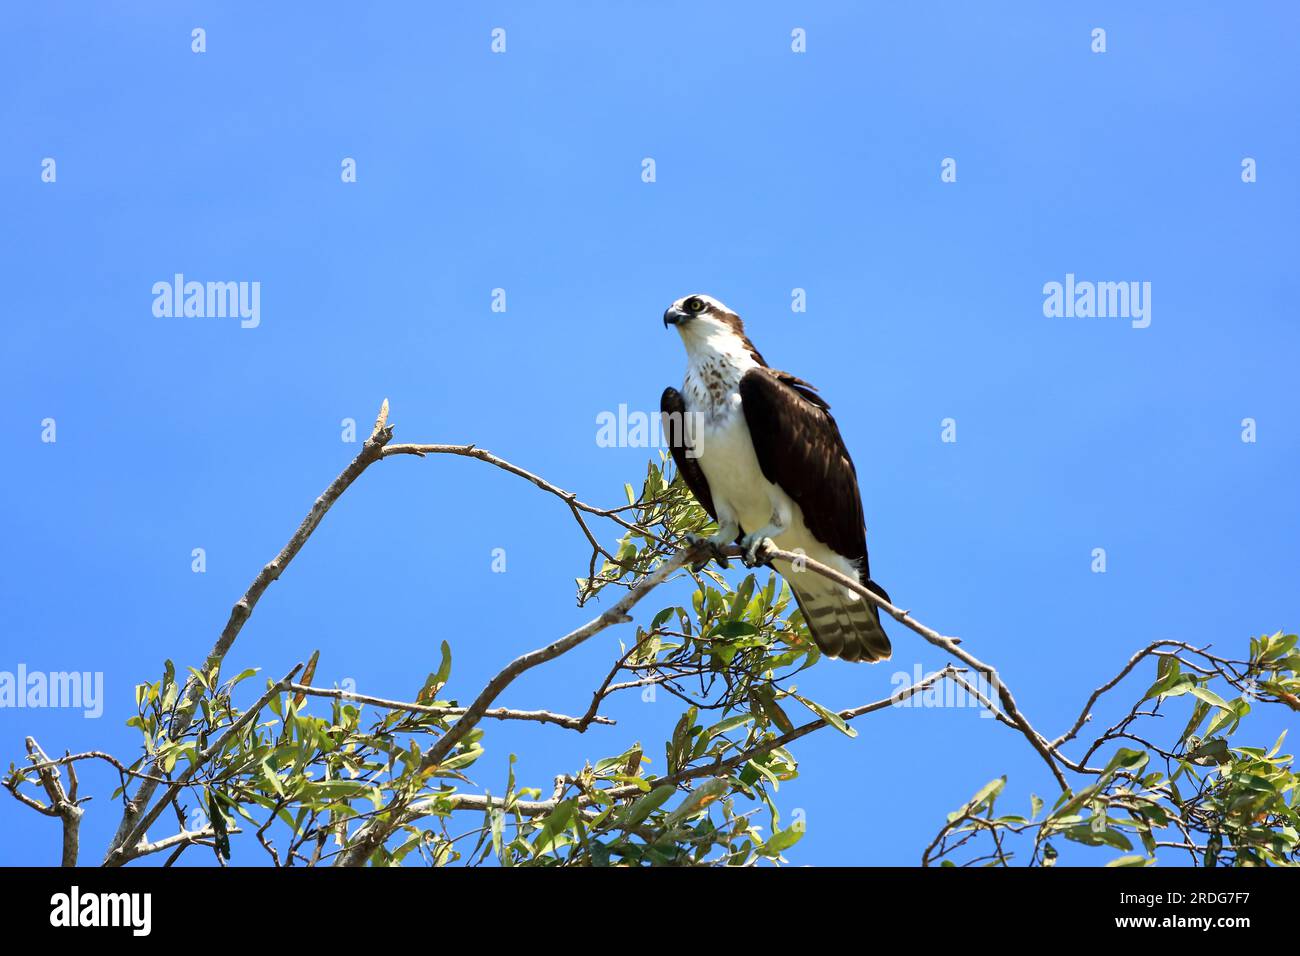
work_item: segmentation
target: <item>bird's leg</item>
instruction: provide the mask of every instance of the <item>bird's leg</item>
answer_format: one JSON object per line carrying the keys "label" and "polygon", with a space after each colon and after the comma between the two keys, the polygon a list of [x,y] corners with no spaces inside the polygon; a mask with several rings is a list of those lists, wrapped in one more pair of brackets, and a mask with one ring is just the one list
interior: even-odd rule
{"label": "bird's leg", "polygon": [[728,520],[719,522],[719,530],[713,535],[707,537],[688,532],[685,537],[689,545],[693,547],[702,544],[708,545],[711,557],[707,557],[692,564],[692,571],[698,573],[707,565],[710,559],[716,560],[723,569],[730,567],[728,560],[722,552],[724,546],[734,541],[739,532],[738,526],[734,520]]}
{"label": "bird's leg", "polygon": [[774,514],[770,523],[764,527],[744,536],[739,543],[744,552],[740,558],[745,567],[752,568],[767,562],[760,560],[759,553],[765,546],[776,547],[773,538],[783,533],[786,529],[786,524],[777,520],[779,516]]}
{"label": "bird's leg", "polygon": [[771,511],[767,525],[745,535],[739,543],[743,551],[741,559],[745,566],[751,568],[765,562],[759,560],[759,553],[766,544],[775,547],[775,543],[771,539],[779,536],[787,530],[792,520],[790,501],[773,489],[770,497]]}

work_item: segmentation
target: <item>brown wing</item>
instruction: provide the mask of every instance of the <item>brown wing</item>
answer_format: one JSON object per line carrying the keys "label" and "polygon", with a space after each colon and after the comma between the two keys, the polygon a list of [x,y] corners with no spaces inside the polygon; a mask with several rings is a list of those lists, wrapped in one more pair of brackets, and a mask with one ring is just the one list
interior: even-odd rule
{"label": "brown wing", "polygon": [[787,373],[756,367],[742,376],[740,387],[743,409],[761,470],[767,480],[779,486],[800,506],[806,526],[818,540],[846,558],[862,561],[862,579],[868,578],[865,524],[855,468],[828,406],[811,385]]}
{"label": "brown wing", "polygon": [[672,456],[678,471],[697,500],[708,514],[716,521],[717,517],[707,480],[697,458],[686,455],[686,411],[683,397],[677,389],[670,387],[663,392],[661,399],[661,413],[664,436],[669,445]]}

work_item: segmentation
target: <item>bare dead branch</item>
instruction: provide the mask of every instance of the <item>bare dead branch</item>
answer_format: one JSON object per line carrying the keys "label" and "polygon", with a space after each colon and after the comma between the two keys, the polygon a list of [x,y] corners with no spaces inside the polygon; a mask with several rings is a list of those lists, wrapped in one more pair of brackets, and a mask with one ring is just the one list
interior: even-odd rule
{"label": "bare dead branch", "polygon": [[75,754],[70,753],[60,758],[47,759],[47,761],[24,768],[26,770],[38,770],[48,767],[68,766],[71,778],[75,773],[71,767],[77,762],[94,759],[108,763],[118,770],[120,774],[141,779],[150,779],[157,783],[170,784],[171,780],[165,777],[153,776],[131,769],[111,754],[100,751],[88,751]]}
{"label": "bare dead branch", "polygon": [[[384,448],[392,438],[393,428],[387,424],[388,402],[384,399],[374,429],[359,453],[316,500],[296,531],[275,558],[261,569],[245,593],[234,605],[227,623],[206,658],[202,670],[208,674],[219,667],[266,589],[277,580],[299,552],[335,502],[361,473],[382,457]],[[126,836],[136,829],[141,814],[145,812],[158,784],[154,776],[148,775],[127,803],[123,815],[105,858],[106,862],[122,847],[129,845]],[[190,681],[180,699],[170,733],[171,740],[179,739],[191,723],[201,692],[198,682]],[[161,769],[155,761],[154,771]]]}
{"label": "bare dead branch", "polygon": [[71,794],[64,788],[59,771],[34,739],[29,736],[25,741],[29,757],[40,769],[36,771],[49,800],[49,815],[56,815],[62,819],[63,829],[61,866],[76,867],[79,851],[79,828],[83,810],[76,804],[76,775],[69,774],[73,786]]}
{"label": "bare dead branch", "polygon": [[[142,842],[136,845],[130,856],[131,860],[156,853],[178,848],[183,849],[191,845],[198,844],[215,837],[215,831],[209,826],[196,831],[181,830],[177,833],[158,841],[152,842]],[[232,825],[227,829],[227,833],[237,833],[242,832],[238,826]]]}
{"label": "bare dead branch", "polygon": [[[317,688],[296,683],[290,685],[288,689],[297,693],[312,696],[345,700],[371,705],[387,709],[440,716],[460,717],[467,713],[468,707],[434,706],[392,700],[335,689]],[[515,720],[554,724],[568,729],[583,730],[591,723],[614,725],[615,721],[606,717],[594,716],[589,720],[540,710],[522,710],[503,708],[494,708],[483,712],[482,717],[500,720]]]}
{"label": "bare dead branch", "polygon": [[[599,508],[578,500],[575,495],[530,472],[472,444],[464,445],[438,444],[392,444],[383,450],[383,457],[405,454],[421,457],[438,454],[446,454],[474,458],[488,463],[529,481],[539,488],[562,499],[573,508],[597,516],[610,519],[626,529],[659,541],[664,540],[648,529],[627,521],[619,514],[628,507],[608,509]],[[588,531],[584,523],[583,530]]]}
{"label": "bare dead branch", "polygon": [[621,655],[614,663],[599,687],[593,694],[593,698],[587,710],[579,721],[579,730],[584,732],[589,724],[599,720],[596,714],[599,707],[609,693],[613,679],[626,663],[629,657],[637,651],[636,643]]}

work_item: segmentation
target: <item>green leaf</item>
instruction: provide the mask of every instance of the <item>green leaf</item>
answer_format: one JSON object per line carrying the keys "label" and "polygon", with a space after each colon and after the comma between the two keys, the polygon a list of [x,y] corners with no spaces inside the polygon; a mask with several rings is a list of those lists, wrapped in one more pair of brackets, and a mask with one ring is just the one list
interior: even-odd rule
{"label": "green leaf", "polygon": [[[774,788],[779,788],[780,778],[769,768],[762,763],[757,759],[752,759],[746,763],[747,769],[751,768],[758,775],[760,775],[768,780]],[[750,784],[757,781],[757,776],[746,774],[742,774],[742,783]]]}
{"label": "green leaf", "polygon": [[437,768],[439,772],[446,772],[459,770],[476,762],[485,750],[480,746],[475,746],[443,761]]}
{"label": "green leaf", "polygon": [[265,779],[279,796],[285,796],[285,790],[278,774],[271,766],[269,760],[263,760],[261,764]]}
{"label": "green leaf", "polygon": [[804,827],[793,826],[792,827],[778,831],[763,845],[763,850],[772,855],[778,855],[798,842],[804,834]]}
{"label": "green leaf", "polygon": [[694,722],[699,711],[695,706],[691,706],[684,712],[675,728],[672,738],[667,747],[667,757],[668,769],[670,773],[677,771],[689,754],[692,740],[694,733],[697,729]]}
{"label": "green leaf", "polygon": [[1231,710],[1229,704],[1216,694],[1204,686],[1197,683],[1189,688],[1190,693],[1207,703],[1225,710]]}
{"label": "green leaf", "polygon": [[757,704],[761,714],[777,726],[784,733],[791,733],[794,729],[793,723],[776,701],[774,688],[769,684],[763,684],[753,689],[751,699]]}
{"label": "green leaf", "polygon": [[753,714],[744,713],[734,715],[706,729],[702,736],[707,740],[742,726],[755,719]]}
{"label": "green leaf", "polygon": [[739,619],[744,613],[753,593],[755,586],[755,577],[751,574],[744,579],[733,594],[729,612],[729,617],[733,620]]}
{"label": "green leaf", "polygon": [[208,811],[209,821],[213,831],[214,844],[217,855],[225,860],[229,860],[231,856],[231,850],[227,825],[221,806],[221,801],[216,790],[209,791]]}
{"label": "green leaf", "polygon": [[490,829],[493,851],[496,857],[508,866],[508,859],[503,852],[503,838],[505,823],[505,814],[499,809],[489,807],[488,811],[490,819]]}
{"label": "green leaf", "polygon": [[1210,705],[1203,700],[1197,702],[1193,708],[1192,714],[1179,739],[1184,742],[1197,731],[1210,709]]}
{"label": "green leaf", "polygon": [[1149,755],[1145,752],[1127,748],[1119,747],[1109,760],[1103,772],[1103,776],[1108,775],[1118,769],[1122,768],[1134,774],[1139,773],[1141,768],[1145,766],[1149,759]]}
{"label": "green leaf", "polygon": [[709,632],[708,637],[715,639],[734,639],[752,636],[758,634],[760,630],[754,625],[744,620],[729,620],[718,625]]}
{"label": "green leaf", "polygon": [[847,736],[854,739],[858,732],[851,727],[835,712],[828,709],[817,703],[798,694],[790,694],[797,699],[818,716]]}
{"label": "green leaf", "polygon": [[729,791],[731,782],[725,778],[713,778],[700,785],[674,810],[668,814],[665,822],[670,827],[704,810],[711,804]]}
{"label": "green leaf", "polygon": [[1008,781],[1005,775],[988,782],[967,802],[973,808],[978,808],[986,804],[1001,793]]}
{"label": "green leaf", "polygon": [[577,798],[572,798],[559,803],[543,823],[540,834],[533,844],[532,848],[533,856],[539,856],[553,846],[558,838],[566,831],[569,824],[577,807]]}
{"label": "green leaf", "polygon": [[426,703],[433,699],[441,688],[445,685],[450,676],[452,663],[452,655],[450,645],[444,639],[441,643],[441,659],[437,671],[430,675],[427,679],[417,698],[417,702]]}
{"label": "green leaf", "polygon": [[1166,691],[1178,681],[1187,679],[1181,673],[1181,668],[1177,658],[1170,655],[1160,655],[1157,661],[1157,679],[1145,693],[1143,700],[1151,699]]}
{"label": "green leaf", "polygon": [[652,790],[624,809],[617,817],[617,822],[622,825],[633,826],[639,825],[655,810],[668,800],[676,791],[672,786],[662,785]]}
{"label": "green leaf", "polygon": [[1280,735],[1272,749],[1268,752],[1267,757],[1272,758],[1274,757],[1279,753],[1288,732],[1285,728]]}
{"label": "green leaf", "polygon": [[363,796],[368,794],[372,785],[365,780],[321,780],[309,784],[305,789],[312,794],[327,799],[332,799]]}
{"label": "green leaf", "polygon": [[1069,827],[1063,831],[1066,838],[1090,846],[1108,845],[1121,850],[1128,851],[1133,849],[1131,842],[1119,831],[1109,828],[1098,830],[1093,829],[1091,823],[1085,822]]}
{"label": "green leaf", "polygon": [[1187,754],[1187,758],[1195,763],[1203,765],[1229,763],[1232,759],[1225,740],[1221,738],[1212,738],[1190,749]]}

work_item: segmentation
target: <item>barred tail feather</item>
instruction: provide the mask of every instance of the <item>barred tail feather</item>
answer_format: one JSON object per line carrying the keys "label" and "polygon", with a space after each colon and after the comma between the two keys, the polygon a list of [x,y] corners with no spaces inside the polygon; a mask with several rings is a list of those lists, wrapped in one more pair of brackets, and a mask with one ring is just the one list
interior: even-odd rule
{"label": "barred tail feather", "polygon": [[[889,659],[892,653],[891,644],[883,629],[877,608],[865,599],[830,582],[801,580],[798,586],[791,586],[814,641],[826,656],[850,661],[875,662]],[[867,580],[867,586],[884,596],[879,586]]]}

